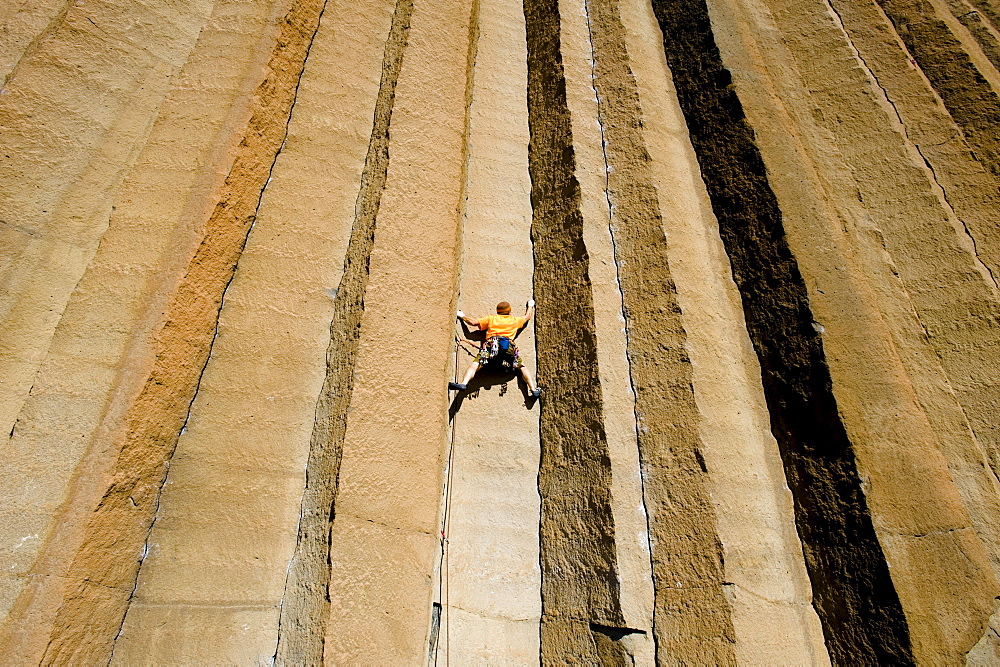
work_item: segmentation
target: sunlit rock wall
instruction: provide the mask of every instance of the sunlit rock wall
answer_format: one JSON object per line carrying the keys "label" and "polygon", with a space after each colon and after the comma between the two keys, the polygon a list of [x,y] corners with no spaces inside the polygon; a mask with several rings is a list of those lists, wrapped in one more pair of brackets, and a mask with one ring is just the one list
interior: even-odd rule
{"label": "sunlit rock wall", "polygon": [[[1000,654],[1000,348],[1000,5],[990,0],[141,0],[9,0],[0,6],[0,398],[0,652],[9,664],[721,664],[996,663]],[[537,403],[514,376],[482,372],[465,393],[445,389],[471,363],[478,341],[453,315],[486,316],[501,299],[521,307],[533,298],[539,311],[516,342],[546,392]]]}

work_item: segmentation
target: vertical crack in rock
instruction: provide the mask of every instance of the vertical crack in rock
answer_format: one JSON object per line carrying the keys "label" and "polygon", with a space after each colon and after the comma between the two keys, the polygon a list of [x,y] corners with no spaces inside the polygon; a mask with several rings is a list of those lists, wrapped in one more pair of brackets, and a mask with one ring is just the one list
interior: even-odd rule
{"label": "vertical crack in rock", "polygon": [[705,0],[652,0],[653,10],[663,32],[665,53],[675,81],[679,99],[741,296],[750,337],[760,362],[764,392],[794,502],[796,521],[813,589],[814,603],[821,621],[833,663],[913,663],[907,624],[870,517],[852,447],[840,418],[821,341],[813,323],[804,282],[785,239],[780,211],[753,135],[714,40]]}
{"label": "vertical crack in rock", "polygon": [[531,236],[533,245],[535,297],[539,305],[535,328],[539,378],[547,384],[540,415],[541,454],[538,481],[541,500],[540,559],[542,578],[541,662],[545,664],[600,663],[596,640],[589,624],[617,627],[625,626],[620,605],[614,525],[611,501],[611,465],[603,418],[603,399],[598,370],[593,293],[588,271],[589,258],[584,244],[580,186],[575,176],[575,159],[560,48],[560,17],[557,0],[524,0],[528,67],[529,168],[533,213]]}
{"label": "vertical crack in rock", "polygon": [[[450,606],[448,597],[449,553],[450,545],[447,537],[450,531],[452,496],[454,485],[455,439],[456,441],[455,421],[460,401],[453,403],[448,412],[449,428],[439,514],[437,562],[434,575],[436,579],[436,599],[432,604],[431,625],[429,633],[429,645],[428,664],[437,667],[439,656],[439,647],[443,646],[443,658],[446,665],[450,659]],[[461,178],[462,188],[460,198],[457,234],[456,270],[454,276],[454,294],[460,295],[462,260],[465,233],[464,229],[469,213],[469,182],[472,159],[473,117],[475,110],[473,103],[476,90],[476,73],[480,34],[480,0],[471,0],[466,66],[465,111],[463,122],[462,167]],[[460,340],[456,335],[452,374],[460,373],[459,360]]]}
{"label": "vertical crack in rock", "polygon": [[353,383],[370,261],[381,194],[386,182],[389,159],[389,128],[396,86],[403,59],[413,6],[412,0],[397,0],[384,52],[382,75],[374,113],[373,127],[356,203],[355,216],[345,260],[343,273],[335,298],[326,358],[327,366],[325,381],[317,402],[308,458],[295,553],[289,567],[281,607],[276,664],[322,665],[326,626],[330,611],[330,537],[342,450]]}
{"label": "vertical crack in rock", "polygon": [[172,298],[153,346],[156,356],[149,377],[125,417],[124,433],[114,447],[120,451],[111,483],[85,527],[83,542],[70,567],[65,592],[41,663],[107,663],[135,588],[135,584],[169,461],[195,395],[216,334],[223,296],[234,274],[270,174],[285,139],[298,85],[325,5],[324,0],[296,0],[282,21],[265,74],[253,95],[248,125],[224,184],[221,198],[204,227],[202,239]]}
{"label": "vertical crack in rock", "polygon": [[951,31],[946,23],[935,14],[932,6],[924,0],[877,0],[915,61],[929,81],[962,132],[977,158],[996,179],[1000,179],[1000,98],[966,52],[961,42]]}
{"label": "vertical crack in rock", "polygon": [[654,633],[658,662],[735,663],[735,637],[729,604],[724,594],[723,550],[716,532],[716,517],[707,486],[707,475],[701,461],[697,411],[681,313],[667,259],[668,247],[649,165],[650,159],[642,134],[640,104],[635,80],[631,70],[617,0],[587,0],[588,20],[594,52],[594,80],[607,162],[607,192],[611,208],[611,231],[626,318],[629,367],[636,398],[639,452],[644,482],[643,493],[648,516],[654,586]]}

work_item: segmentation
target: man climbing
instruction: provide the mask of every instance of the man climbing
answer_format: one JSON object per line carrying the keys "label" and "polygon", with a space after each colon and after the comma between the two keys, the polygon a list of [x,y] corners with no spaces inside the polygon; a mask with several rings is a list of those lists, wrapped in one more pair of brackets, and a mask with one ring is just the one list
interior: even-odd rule
{"label": "man climbing", "polygon": [[502,363],[512,369],[516,368],[527,384],[530,396],[537,398],[541,395],[541,390],[535,383],[530,371],[524,367],[513,339],[516,333],[529,322],[534,313],[535,300],[529,300],[524,317],[515,317],[510,315],[511,307],[507,301],[500,302],[496,307],[497,314],[476,320],[468,317],[459,309],[457,316],[468,325],[486,331],[486,339],[475,359],[468,369],[462,382],[449,382],[449,389],[464,391],[478,370],[491,361]]}

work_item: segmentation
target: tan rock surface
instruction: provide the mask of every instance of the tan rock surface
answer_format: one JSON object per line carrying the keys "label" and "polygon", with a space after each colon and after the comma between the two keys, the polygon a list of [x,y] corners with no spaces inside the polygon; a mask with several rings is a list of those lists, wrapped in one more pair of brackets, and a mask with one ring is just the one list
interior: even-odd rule
{"label": "tan rock surface", "polygon": [[[527,387],[516,376],[480,372],[467,393],[455,395],[450,409],[452,438],[442,515],[443,542],[434,600],[443,606],[432,660],[458,664],[531,664],[539,654],[540,586],[538,530],[539,502],[537,483],[539,453],[537,404],[526,400]],[[470,101],[468,106],[458,305],[473,319],[492,314],[497,303],[508,299],[518,316],[532,293],[531,203],[527,159],[528,132],[527,109],[523,103],[526,80],[524,17],[520,4],[496,0],[480,0],[474,16]],[[454,371],[460,382],[477,349],[481,334],[471,341],[458,323]],[[534,374],[535,347],[532,322],[515,339],[525,366]]]}
{"label": "tan rock surface", "polygon": [[[80,542],[88,515],[107,488],[118,451],[113,447],[131,400],[143,382],[152,356],[149,330],[162,326],[163,291],[176,281],[189,257],[176,249],[193,249],[201,215],[211,211],[204,199],[219,188],[233,158],[232,151],[249,114],[243,98],[259,84],[263,64],[273,49],[275,7],[269,4],[236,6],[220,4],[199,38],[195,59],[179,73],[179,85],[168,99],[124,188],[113,223],[102,239],[102,247],[69,302],[49,354],[35,381],[33,394],[22,413],[22,426],[13,431],[5,474],[24,482],[3,485],[10,498],[5,504],[16,521],[5,522],[12,547],[17,547],[22,564],[7,571],[14,576],[6,586],[5,607],[18,600],[19,611],[5,619],[4,630],[8,652],[26,650],[29,656],[47,644],[62,579],[49,576],[65,574]],[[225,67],[235,38],[242,38],[249,57]],[[139,554],[142,535],[134,551],[123,547],[127,562]],[[163,180],[169,166],[178,178]],[[40,536],[22,541],[24,535]]]}
{"label": "tan rock surface", "polygon": [[126,432],[114,443],[119,453],[109,486],[87,522],[83,540],[68,572],[67,592],[60,607],[43,660],[98,659],[106,649],[107,637],[120,626],[134,591],[138,561],[109,562],[107,554],[119,551],[141,553],[158,504],[167,464],[175,448],[218,331],[218,315],[225,289],[230,283],[272,169],[286,135],[286,129],[304,63],[321,14],[322,4],[308,0],[292,3],[278,25],[275,45],[268,59],[263,79],[254,90],[247,125],[222,189],[222,195],[205,224],[199,244],[165,311],[165,322],[154,338],[156,357],[136,399],[124,416]]}
{"label": "tan rock surface", "polygon": [[[438,520],[447,437],[446,386],[454,356],[453,323],[461,183],[465,157],[463,140],[469,51],[469,7],[456,4],[414,3],[405,53],[396,86],[390,136],[402,137],[397,148],[390,150],[386,183],[378,211],[350,408],[344,440],[331,533],[330,620],[326,630],[325,661],[394,664],[411,664],[427,657],[432,590],[430,578],[438,544]],[[370,535],[375,548],[367,549],[365,536]]]}
{"label": "tan rock surface", "polygon": [[[154,6],[125,7],[99,1],[85,6],[68,4],[49,15],[44,3],[14,12],[8,18],[5,80],[0,99],[0,123],[7,129],[0,177],[8,184],[0,195],[4,223],[0,232],[7,259],[0,269],[0,351],[0,376],[0,430],[9,433],[32,385],[33,378],[44,359],[59,318],[93,256],[108,224],[122,180],[146,140],[156,114],[208,17],[213,3],[204,0],[179,4],[168,22]],[[31,25],[38,31],[25,34]]]}
{"label": "tan rock surface", "polygon": [[[775,163],[801,166],[770,171],[793,249],[810,289],[810,301],[821,326],[839,407],[854,446],[873,521],[906,617],[916,659],[931,661],[955,660],[977,640],[996,594],[996,580],[989,569],[982,543],[963,530],[970,521],[947,469],[947,465],[901,365],[892,332],[892,300],[879,297],[879,291],[893,284],[888,268],[880,270],[885,279],[878,283],[866,277],[878,275],[864,255],[879,257],[879,249],[868,249],[862,239],[877,235],[853,230],[878,228],[857,209],[858,199],[867,204],[864,187],[887,185],[880,177],[869,173],[860,195],[844,182],[846,166],[819,128],[813,129],[811,119],[824,119],[825,112],[806,114],[795,105],[805,104],[795,59],[781,46],[765,38],[756,43],[760,60],[752,65],[759,79],[736,78],[736,84],[752,101],[747,108],[765,153],[775,151]],[[886,141],[894,137],[886,114],[880,109],[866,118],[868,128],[882,122],[886,130],[878,136]],[[743,30],[741,47],[729,40],[722,53],[731,54],[757,39],[751,30]],[[851,71],[841,63],[810,71],[812,81],[820,73],[839,76]],[[911,201],[918,183],[894,190],[898,202]],[[783,29],[785,17],[802,17],[801,13],[774,12],[775,29]],[[721,21],[746,25],[746,18],[726,17]],[[894,175],[905,174],[905,163],[895,162]],[[766,9],[751,4],[747,10],[761,16]],[[957,559],[953,568],[943,569],[939,564]],[[787,141],[792,122],[797,142]],[[964,536],[960,542],[948,536],[953,530]],[[771,115],[752,111],[770,107]],[[872,151],[871,139],[861,145]],[[823,53],[837,53],[828,46]]]}
{"label": "tan rock surface", "polygon": [[[115,661],[124,664],[168,662],[177,659],[166,638],[181,639],[190,659],[265,663],[276,651],[279,609],[285,590],[285,570],[295,543],[304,469],[316,399],[326,372],[325,346],[332,309],[331,287],[338,283],[353,219],[356,185],[363,166],[369,126],[391,6],[362,12],[355,4],[328,2],[305,66],[284,145],[277,159],[220,315],[218,333],[183,434],[175,452],[130,609],[115,649]],[[354,76],[357,70],[371,73],[367,80]],[[340,99],[335,111],[328,103],[331,98]],[[150,641],[163,648],[150,652]]]}
{"label": "tan rock surface", "polygon": [[827,660],[821,627],[812,606],[809,583],[792,517],[792,499],[785,483],[778,448],[768,428],[767,406],[760,388],[759,367],[747,334],[739,299],[708,197],[698,175],[697,161],[686,134],[680,107],[662,102],[658,92],[674,88],[661,49],[641,38],[656,24],[651,9],[639,1],[620,5],[642,108],[645,137],[670,248],[671,265],[685,319],[695,395],[703,419],[700,424],[706,465],[712,474],[712,495],[718,517],[719,537],[723,547],[736,640],[736,655],[739,663],[821,664]]}

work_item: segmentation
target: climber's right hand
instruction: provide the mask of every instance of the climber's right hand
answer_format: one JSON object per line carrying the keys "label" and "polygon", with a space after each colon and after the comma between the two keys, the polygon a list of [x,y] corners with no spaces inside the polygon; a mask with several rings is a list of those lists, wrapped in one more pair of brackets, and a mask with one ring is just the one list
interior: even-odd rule
{"label": "climber's right hand", "polygon": [[529,299],[527,303],[527,307],[530,308],[534,307],[535,305],[535,300],[531,299]]}

